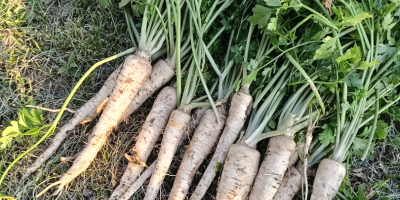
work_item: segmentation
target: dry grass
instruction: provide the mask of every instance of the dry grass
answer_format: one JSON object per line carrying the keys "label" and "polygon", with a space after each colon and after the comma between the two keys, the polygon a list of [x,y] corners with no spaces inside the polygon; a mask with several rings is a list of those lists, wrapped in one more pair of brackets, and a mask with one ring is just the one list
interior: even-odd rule
{"label": "dry grass", "polygon": [[360,186],[365,187],[364,192],[366,197],[373,199],[396,200],[400,199],[400,133],[399,131],[400,125],[389,118],[388,122],[389,126],[387,132],[387,137],[375,145],[373,152],[375,158],[368,162],[362,162],[356,159],[352,159],[353,166],[349,173],[351,186],[356,189]]}

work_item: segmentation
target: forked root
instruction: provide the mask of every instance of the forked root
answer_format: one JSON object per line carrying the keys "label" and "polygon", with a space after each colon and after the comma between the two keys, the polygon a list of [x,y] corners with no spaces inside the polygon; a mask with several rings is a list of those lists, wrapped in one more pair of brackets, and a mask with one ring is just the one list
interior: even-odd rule
{"label": "forked root", "polygon": [[48,191],[50,189],[57,185],[59,185],[58,189],[51,195],[54,196],[61,194],[64,189],[65,186],[66,185],[61,182],[63,181],[58,181],[56,182],[51,184],[43,190],[38,194],[37,193],[36,198],[38,198]]}

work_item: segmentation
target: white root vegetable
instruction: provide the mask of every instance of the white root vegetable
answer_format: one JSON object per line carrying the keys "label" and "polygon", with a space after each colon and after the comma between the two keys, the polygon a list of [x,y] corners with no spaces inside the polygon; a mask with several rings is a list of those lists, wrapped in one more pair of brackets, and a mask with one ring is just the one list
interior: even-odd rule
{"label": "white root vegetable", "polygon": [[119,200],[126,200],[130,198],[142,185],[143,187],[143,183],[151,176],[155,169],[156,163],[156,161],[155,161],[145,170],[133,184],[129,186],[129,187],[122,197],[119,198]]}
{"label": "white root vegetable", "polygon": [[249,199],[252,200],[256,200],[260,199],[269,200],[273,198],[280,185],[282,180],[285,173],[288,168],[289,160],[296,147],[296,143],[294,142],[293,138],[282,135],[280,136],[274,137],[269,140],[268,148],[264,159],[261,165],[252,189]]}
{"label": "white root vegetable", "polygon": [[175,73],[173,69],[167,62],[163,60],[159,60],[156,64],[154,64],[153,68],[149,77],[148,78],[137,93],[135,97],[130,104],[119,120],[119,123],[126,119],[136,110],[150,97],[164,85],[168,82],[174,77]]}
{"label": "white root vegetable", "polygon": [[[107,96],[112,92],[116,79],[122,68],[122,65],[112,73],[106,81],[100,91],[79,109],[76,111],[75,115],[67,124],[63,126],[53,139],[51,145],[40,155],[32,166],[28,168],[22,178],[22,180],[26,178],[44,164],[44,162],[50,158],[68,135],[68,131],[72,130],[78,123],[88,122],[96,117],[102,110],[106,104],[108,99]],[[118,122],[120,123],[136,110],[151,96],[164,85],[171,80],[175,72],[164,60],[159,60],[153,67],[153,69],[150,75],[137,94]]]}
{"label": "white root vegetable", "polygon": [[135,54],[129,56],[126,58],[121,71],[117,79],[115,86],[108,102],[101,116],[92,133],[87,145],[79,154],[71,167],[60,179],[60,180],[50,185],[37,195],[37,198],[54,186],[59,185],[55,195],[62,191],[65,186],[76,178],[80,174],[88,168],[95,158],[97,154],[106,142],[109,135],[118,124],[118,121],[123,113],[128,107],[151,72],[151,64],[148,58],[139,56]]}
{"label": "white root vegetable", "polygon": [[220,181],[218,187],[216,199],[233,200],[244,200],[247,196],[250,191],[251,187],[256,176],[259,164],[260,157],[260,153],[255,149],[244,145],[240,144],[233,144],[230,148],[223,169]]}
{"label": "white root vegetable", "polygon": [[224,112],[220,112],[220,123],[218,123],[214,112],[212,109],[208,109],[205,113],[192,138],[189,147],[186,151],[184,156],[182,160],[174,182],[173,187],[169,196],[170,200],[181,200],[185,199],[192,181],[197,170],[201,164],[214,147],[215,146],[222,131],[225,123],[226,118]]}
{"label": "white root vegetable", "polygon": [[147,188],[146,193],[144,200],[153,200],[155,199],[163,181],[169,168],[176,150],[182,138],[182,136],[187,129],[190,119],[190,115],[187,113],[179,109],[172,111],[168,123],[163,134],[163,138],[161,146],[159,153],[155,171],[151,177],[150,182]]}
{"label": "white root vegetable", "polygon": [[296,151],[303,149],[304,147],[304,143],[298,143],[296,149],[292,154],[289,159],[288,167],[292,167],[293,166],[298,162],[299,158],[299,153]]}
{"label": "white root vegetable", "polygon": [[298,193],[301,188],[301,184],[302,176],[301,172],[295,167],[293,166],[288,169],[281,183],[281,184],[273,198],[273,200],[292,200],[297,193]]}
{"label": "white root vegetable", "polygon": [[330,200],[334,198],[346,174],[346,169],[343,164],[331,159],[323,159],[320,163],[314,180],[312,193],[311,196],[311,200]]}
{"label": "white root vegetable", "polygon": [[74,117],[69,120],[67,124],[65,124],[53,138],[50,146],[36,159],[35,163],[28,168],[25,172],[21,179],[23,180],[25,179],[43,165],[45,161],[51,157],[61,144],[68,135],[68,131],[73,130],[78,123],[82,124],[92,120],[102,111],[108,101],[108,97],[111,93],[115,85],[116,80],[122,68],[122,64],[107,78],[99,92],[88,101],[80,108],[76,111]]}
{"label": "white root vegetable", "polygon": [[194,192],[190,198],[190,200],[201,200],[207,191],[212,182],[215,178],[216,174],[217,165],[222,165],[224,162],[230,146],[232,145],[237,138],[239,133],[243,126],[247,116],[250,114],[252,99],[247,90],[242,90],[238,94],[234,94],[232,98],[230,107],[224,130],[220,138],[215,151],[212,159],[202,177]]}
{"label": "white root vegetable", "polygon": [[[308,177],[305,174],[306,165],[301,162],[297,163],[297,162],[299,159],[299,155],[298,151],[303,152],[304,162],[306,157],[308,156],[308,151],[310,144],[311,140],[306,139],[306,143],[298,143],[296,149],[297,149],[292,155],[289,160],[289,168],[286,172],[283,179],[281,184],[272,200],[292,200],[296,194],[300,191],[302,184],[308,185],[301,181]],[[311,132],[308,128],[307,135]],[[298,166],[295,166],[296,162]],[[310,123],[308,127],[310,128]]]}
{"label": "white root vegetable", "polygon": [[154,102],[153,106],[148,115],[136,139],[136,143],[134,147],[130,150],[129,154],[125,154],[125,157],[130,161],[122,177],[119,185],[113,192],[109,199],[120,199],[124,193],[126,189],[130,187],[130,185],[134,183],[142,171],[146,164],[145,164],[153,148],[159,137],[162,133],[168,121],[169,116],[176,106],[176,89],[172,87],[164,87],[160,92]]}

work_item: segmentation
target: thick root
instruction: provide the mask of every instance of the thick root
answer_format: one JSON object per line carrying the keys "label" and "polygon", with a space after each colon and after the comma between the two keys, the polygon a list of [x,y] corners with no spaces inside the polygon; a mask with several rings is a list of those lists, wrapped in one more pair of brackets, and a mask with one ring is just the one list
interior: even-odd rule
{"label": "thick root", "polygon": [[147,188],[146,193],[144,200],[154,200],[157,196],[159,190],[169,168],[174,156],[176,150],[181,140],[182,136],[187,129],[190,119],[190,115],[180,110],[174,110],[171,114],[167,125],[163,134],[163,138],[161,146],[158,157],[156,168],[150,180],[150,182]]}
{"label": "thick root", "polygon": [[225,126],[224,130],[219,140],[213,157],[202,177],[194,192],[190,198],[190,200],[201,200],[207,191],[209,187],[213,181],[216,175],[217,164],[223,164],[224,162],[230,146],[233,144],[243,126],[246,119],[250,112],[252,101],[252,97],[245,90],[244,92],[239,92],[239,94],[234,94],[232,98],[228,116]]}
{"label": "thick root", "polygon": [[224,165],[221,178],[218,186],[217,195],[216,199],[231,200],[244,200],[247,196],[250,191],[252,185],[256,176],[259,164],[260,157],[260,153],[255,149],[239,144],[235,144],[230,147],[225,164]]}
{"label": "thick root", "polygon": [[346,174],[346,170],[342,163],[340,163],[334,160],[328,159],[323,159],[320,163],[314,180],[312,193],[311,200],[330,200],[334,198]]}
{"label": "thick root", "polygon": [[289,159],[289,162],[288,167],[292,167],[294,166],[298,163],[299,157],[299,152],[302,152],[304,147],[304,143],[297,143],[296,145],[296,149],[292,154]]}
{"label": "thick root", "polygon": [[33,165],[28,168],[24,174],[21,179],[23,180],[27,178],[30,174],[34,172],[44,164],[44,162],[50,158],[58,148],[67,136],[69,131],[75,128],[78,123],[87,122],[95,118],[103,109],[108,101],[108,97],[111,93],[115,85],[118,75],[122,68],[122,64],[111,74],[105,82],[103,86],[98,93],[87,102],[79,109],[75,113],[74,117],[68,121],[68,123],[64,125],[52,140],[51,145],[38,157]]}
{"label": "thick root", "polygon": [[109,199],[111,200],[113,199],[117,200],[123,195],[126,189],[130,187],[130,185],[134,183],[145,166],[145,163],[159,137],[162,133],[168,121],[169,116],[176,106],[176,92],[175,88],[171,87],[164,87],[160,92],[157,97],[150,112],[147,117],[136,139],[136,143],[135,145],[125,157],[130,161],[122,177],[119,185],[113,192]]}
{"label": "thick root", "polygon": [[290,167],[286,173],[278,190],[273,198],[273,200],[292,200],[296,194],[300,191],[301,187],[302,174],[301,173],[296,167]]}
{"label": "thick root", "polygon": [[149,77],[144,83],[129,106],[123,114],[118,121],[118,123],[120,123],[126,119],[136,110],[150,97],[164,85],[168,82],[174,77],[175,73],[173,69],[163,60],[159,60],[153,67],[153,68]]}
{"label": "thick root", "polygon": [[271,200],[274,196],[278,189],[285,173],[288,168],[289,160],[291,156],[295,150],[296,144],[293,139],[282,135],[282,136],[273,137],[269,141],[268,148],[266,153],[265,158],[261,165],[255,182],[251,192],[249,200],[256,200],[260,199],[267,200]]}
{"label": "thick root", "polygon": [[225,124],[225,115],[222,111],[220,117],[221,122],[218,123],[214,112],[212,109],[208,109],[202,118],[200,123],[195,132],[190,143],[189,148],[185,153],[175,179],[173,187],[169,196],[169,200],[184,200],[197,170],[201,164],[207,156],[212,150],[216,144]]}

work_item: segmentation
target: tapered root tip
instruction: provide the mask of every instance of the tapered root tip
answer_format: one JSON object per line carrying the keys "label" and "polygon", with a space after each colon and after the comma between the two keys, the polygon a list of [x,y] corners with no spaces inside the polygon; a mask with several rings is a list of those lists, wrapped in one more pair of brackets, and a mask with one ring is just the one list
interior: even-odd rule
{"label": "tapered root tip", "polygon": [[37,193],[36,198],[38,198],[48,191],[48,190],[57,185],[60,185],[58,189],[53,195],[56,195],[63,190],[64,185],[62,185],[60,181],[58,181],[56,182],[52,184],[51,184],[38,194]]}
{"label": "tapered root tip", "polygon": [[37,168],[36,166],[31,166],[33,167],[28,168],[25,172],[21,179],[23,181],[27,178],[34,172],[38,169]]}

